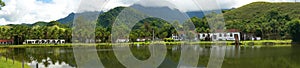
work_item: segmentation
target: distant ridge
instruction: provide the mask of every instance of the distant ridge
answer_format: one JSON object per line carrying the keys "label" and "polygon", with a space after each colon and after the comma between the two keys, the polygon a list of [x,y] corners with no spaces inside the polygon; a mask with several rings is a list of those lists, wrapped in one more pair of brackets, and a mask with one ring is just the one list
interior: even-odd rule
{"label": "distant ridge", "polygon": [[81,13],[71,13],[67,16],[58,20],[57,21],[63,24],[69,24],[73,23],[73,22],[75,15],[84,16],[86,16],[92,18],[96,18],[96,16],[99,16],[97,15],[104,13],[102,12],[83,12]]}

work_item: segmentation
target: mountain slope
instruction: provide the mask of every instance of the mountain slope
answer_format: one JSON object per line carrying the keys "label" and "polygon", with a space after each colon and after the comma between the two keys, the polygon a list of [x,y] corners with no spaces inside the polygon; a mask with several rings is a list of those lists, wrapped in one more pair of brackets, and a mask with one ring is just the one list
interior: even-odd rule
{"label": "mountain slope", "polygon": [[75,16],[84,16],[88,19],[96,18],[96,16],[103,13],[104,12],[83,12],[81,13],[71,13],[67,16],[58,20],[57,21],[63,24],[71,25],[73,22]]}
{"label": "mountain slope", "polygon": [[290,30],[287,30],[287,22],[289,22],[293,20],[296,20],[300,18],[300,3],[288,2],[277,2],[273,3],[267,2],[254,2],[243,6],[236,9],[230,10],[226,12],[223,14],[225,19],[227,29],[238,29],[242,32],[252,34],[254,34],[254,37],[261,37],[264,39],[273,39],[271,40],[278,39],[290,39],[291,36],[286,32]]}
{"label": "mountain slope", "polygon": [[75,14],[76,13],[70,13],[69,15],[61,19],[57,20],[59,22],[63,24],[65,24],[69,22],[73,22]]}
{"label": "mountain slope", "polygon": [[283,2],[277,3],[261,2],[254,2],[236,9],[231,10],[225,13],[224,14],[225,19],[228,20],[241,20],[252,21],[258,19],[256,18],[265,17],[271,17],[273,15],[277,15],[275,14],[282,15],[288,15],[291,19],[298,18],[300,17],[300,3],[282,3]]}
{"label": "mountain slope", "polygon": [[[129,17],[133,17],[133,18],[126,18],[129,20],[134,20],[138,18],[134,18],[135,17],[140,17],[138,16],[146,17],[144,16],[153,17],[160,17],[167,21],[172,22],[178,20],[176,21],[182,22],[186,21],[188,19],[188,15],[184,14],[184,13],[179,11],[179,10],[172,9],[168,7],[150,7],[144,6],[137,4],[135,4],[131,6],[130,7],[117,7],[106,12],[100,15],[99,14],[98,21],[98,26],[107,27],[111,26],[112,24],[118,16],[120,12],[122,12],[125,8],[127,9],[125,10],[132,12],[127,14],[128,16]],[[126,8],[130,8],[131,9],[128,9]]]}

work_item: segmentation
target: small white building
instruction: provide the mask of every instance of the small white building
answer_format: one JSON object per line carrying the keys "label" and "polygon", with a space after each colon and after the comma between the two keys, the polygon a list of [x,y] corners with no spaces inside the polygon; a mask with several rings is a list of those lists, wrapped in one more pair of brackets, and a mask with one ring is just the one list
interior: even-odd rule
{"label": "small white building", "polygon": [[239,32],[225,32],[227,33],[223,32],[225,33],[199,33],[199,39],[201,40],[205,40],[205,38],[209,36],[209,38],[211,38],[213,40],[235,40],[235,37],[233,36],[237,35],[238,36],[238,40],[241,40],[241,33]]}
{"label": "small white building", "polygon": [[28,40],[25,40],[24,43],[27,44],[61,44],[66,43],[65,40],[61,39],[32,39]]}
{"label": "small white building", "polygon": [[[223,32],[222,30],[218,30],[214,33],[193,33],[196,34],[195,39],[196,40],[205,40],[205,38],[209,36],[210,39],[213,40],[233,40],[233,41],[235,40],[235,36],[239,36],[238,37],[239,42],[241,39],[241,32],[238,31],[240,30],[234,29],[231,29],[227,30]],[[183,37],[187,36],[183,34],[175,35],[177,34],[172,34],[172,37],[171,38],[177,41],[179,41],[183,39],[182,37]],[[180,32],[178,33],[182,33],[184,32]]]}
{"label": "small white building", "polygon": [[239,42],[241,39],[241,32],[238,31],[240,30],[234,29],[229,29],[225,31],[222,30],[218,30],[214,33],[199,33],[199,39],[201,40],[205,40],[205,38],[209,36],[210,39],[213,40],[230,40],[234,41],[235,40],[235,36],[239,36],[238,37]]}

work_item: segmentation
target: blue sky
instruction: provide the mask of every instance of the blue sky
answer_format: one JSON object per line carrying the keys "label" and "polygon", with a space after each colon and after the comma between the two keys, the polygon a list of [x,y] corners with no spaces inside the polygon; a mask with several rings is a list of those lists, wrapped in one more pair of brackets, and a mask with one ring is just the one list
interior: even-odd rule
{"label": "blue sky", "polygon": [[45,3],[51,3],[53,1],[51,0],[38,0],[36,1],[41,1]]}
{"label": "blue sky", "polygon": [[[2,0],[6,3],[6,7],[2,7],[2,10],[0,10],[0,25],[11,24],[15,24],[28,23],[30,24],[39,21],[46,21],[46,22],[59,19],[64,17],[68,15],[69,13],[73,12],[94,11],[102,11],[97,7],[100,4],[96,1],[102,1],[100,0]],[[292,2],[295,0],[216,0],[221,9],[222,8],[230,8],[234,7],[236,8],[252,2],[260,1],[275,2]],[[166,0],[176,6],[179,10],[184,12],[189,11],[198,11],[199,9],[196,5],[195,7],[194,1],[190,0]],[[129,6],[141,0],[106,0],[107,2],[106,7],[105,5],[104,10],[108,10],[115,7],[120,6]],[[158,2],[156,2],[156,0],[147,0],[150,1],[153,1],[153,3],[142,3],[145,5],[156,5],[156,6],[160,4],[164,6],[165,6],[164,3]],[[198,0],[202,3],[199,4],[203,4],[208,5],[211,4],[205,0]],[[78,11],[78,6],[84,6],[82,10],[83,11]],[[89,3],[84,5],[80,4],[80,1],[82,4],[82,1]],[[213,8],[208,8],[210,9],[202,9],[204,10],[208,10]],[[145,0],[142,1],[148,1]]]}

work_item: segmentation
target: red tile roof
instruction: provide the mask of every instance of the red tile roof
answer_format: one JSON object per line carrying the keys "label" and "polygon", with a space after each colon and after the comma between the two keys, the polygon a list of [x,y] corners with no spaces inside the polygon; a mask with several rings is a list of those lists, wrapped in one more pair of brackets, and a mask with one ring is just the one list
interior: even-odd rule
{"label": "red tile roof", "polygon": [[13,40],[0,40],[0,42],[13,42]]}

